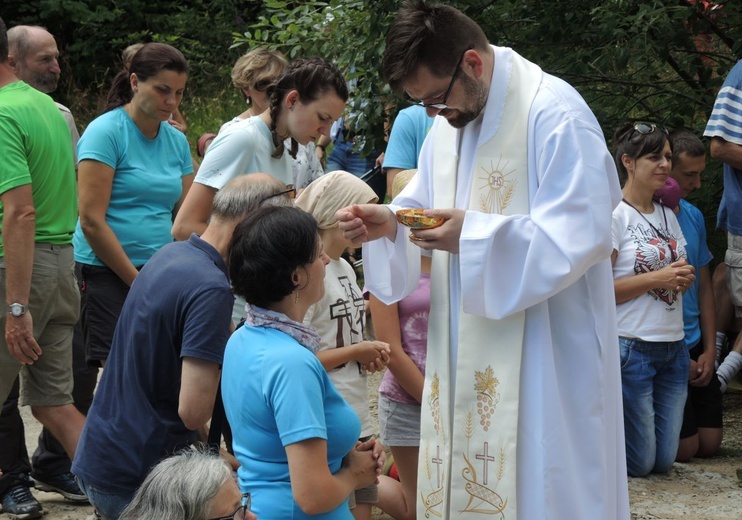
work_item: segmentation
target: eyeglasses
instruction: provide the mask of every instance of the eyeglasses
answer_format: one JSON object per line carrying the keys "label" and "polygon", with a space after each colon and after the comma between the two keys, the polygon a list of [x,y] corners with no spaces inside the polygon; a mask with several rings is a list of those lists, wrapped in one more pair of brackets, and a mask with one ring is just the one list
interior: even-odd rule
{"label": "eyeglasses", "polygon": [[288,195],[289,198],[293,200],[296,196],[296,190],[295,186],[290,184],[291,185],[285,185],[287,189],[268,196],[264,198],[260,201],[259,205],[268,200],[272,198],[284,195]]}
{"label": "eyeglasses", "polygon": [[426,108],[441,110],[448,108],[447,101],[450,95],[455,82],[457,78],[464,55],[470,50],[474,49],[474,45],[469,45],[464,51],[457,62],[451,80],[442,100],[440,103],[426,103],[423,101],[418,101],[416,104],[420,105]]}
{"label": "eyeglasses", "polygon": [[251,497],[250,493],[243,493],[242,496],[242,503],[233,513],[228,516],[221,517],[209,519],[210,520],[245,520],[247,517],[247,512],[250,511],[251,505]]}
{"label": "eyeglasses", "polygon": [[629,133],[626,141],[631,141],[632,137],[637,133],[641,135],[647,135],[651,134],[656,131],[662,132],[666,135],[670,135],[667,129],[659,125],[653,123],[639,122],[633,125],[633,127]]}

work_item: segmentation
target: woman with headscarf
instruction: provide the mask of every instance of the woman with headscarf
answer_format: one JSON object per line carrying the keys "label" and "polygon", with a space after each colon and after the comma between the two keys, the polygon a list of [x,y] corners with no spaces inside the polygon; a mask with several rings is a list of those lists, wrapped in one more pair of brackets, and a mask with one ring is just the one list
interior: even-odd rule
{"label": "woman with headscarf", "polygon": [[[362,422],[360,442],[368,441],[373,433],[369,405],[367,378],[367,369],[372,366],[374,370],[382,368],[389,359],[389,344],[377,341],[364,340],[365,316],[365,302],[352,267],[341,255],[345,249],[352,246],[339,229],[335,215],[338,210],[352,204],[376,203],[378,197],[369,186],[357,177],[345,171],[336,171],[327,174],[311,184],[306,189],[296,200],[296,206],[312,214],[317,221],[325,252],[329,258],[324,283],[324,295],[322,299],[310,307],[303,321],[317,330],[321,338],[318,356],[338,391],[355,410]],[[378,490],[376,484],[356,490],[351,500],[354,519],[370,519],[372,505],[378,501]]]}

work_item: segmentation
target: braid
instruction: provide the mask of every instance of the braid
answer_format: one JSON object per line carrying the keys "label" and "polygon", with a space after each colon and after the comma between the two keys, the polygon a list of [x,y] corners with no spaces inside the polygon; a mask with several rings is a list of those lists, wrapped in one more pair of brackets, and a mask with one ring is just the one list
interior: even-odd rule
{"label": "braid", "polygon": [[[277,128],[277,122],[282,110],[282,102],[287,93],[293,90],[298,90],[300,103],[307,104],[315,101],[328,92],[334,93],[345,102],[348,98],[348,90],[344,79],[338,68],[330,62],[322,58],[299,59],[289,66],[284,72],[267,90],[270,97],[270,112],[271,122],[270,127],[273,143],[276,148],[271,157],[280,158],[285,150],[284,138],[278,135]],[[290,141],[290,155],[295,159],[299,144],[293,136],[289,135]]]}
{"label": "braid", "polygon": [[283,97],[280,92],[280,89],[274,84],[268,88],[270,95],[270,114],[271,120],[270,129],[273,142],[275,149],[271,156],[274,158],[280,158],[283,154],[285,148],[284,144],[284,140],[279,137],[277,130],[277,122],[280,111],[280,104]]}

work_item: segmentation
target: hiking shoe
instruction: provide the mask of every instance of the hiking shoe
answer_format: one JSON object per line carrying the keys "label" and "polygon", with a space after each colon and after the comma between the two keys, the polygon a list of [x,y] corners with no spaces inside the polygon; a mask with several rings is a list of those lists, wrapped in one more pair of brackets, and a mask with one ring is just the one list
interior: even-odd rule
{"label": "hiking shoe", "polygon": [[6,514],[12,519],[21,520],[41,518],[43,514],[42,506],[34,497],[27,486],[22,484],[16,484],[7,489],[5,493],[0,498],[2,505],[2,512]]}
{"label": "hiking shoe", "polygon": [[68,472],[53,476],[37,476],[32,474],[31,476],[35,483],[36,490],[59,493],[66,499],[75,502],[88,502],[88,498],[80,489],[76,482],[72,473]]}

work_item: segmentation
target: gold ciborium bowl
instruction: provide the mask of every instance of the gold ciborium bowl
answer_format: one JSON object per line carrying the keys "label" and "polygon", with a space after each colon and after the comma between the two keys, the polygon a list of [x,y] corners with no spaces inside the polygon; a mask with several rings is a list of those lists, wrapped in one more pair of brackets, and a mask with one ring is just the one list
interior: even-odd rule
{"label": "gold ciborium bowl", "polygon": [[396,212],[396,217],[399,223],[411,228],[419,230],[428,229],[432,229],[441,226],[446,220],[442,217],[433,217],[424,215],[424,209],[401,209]]}

